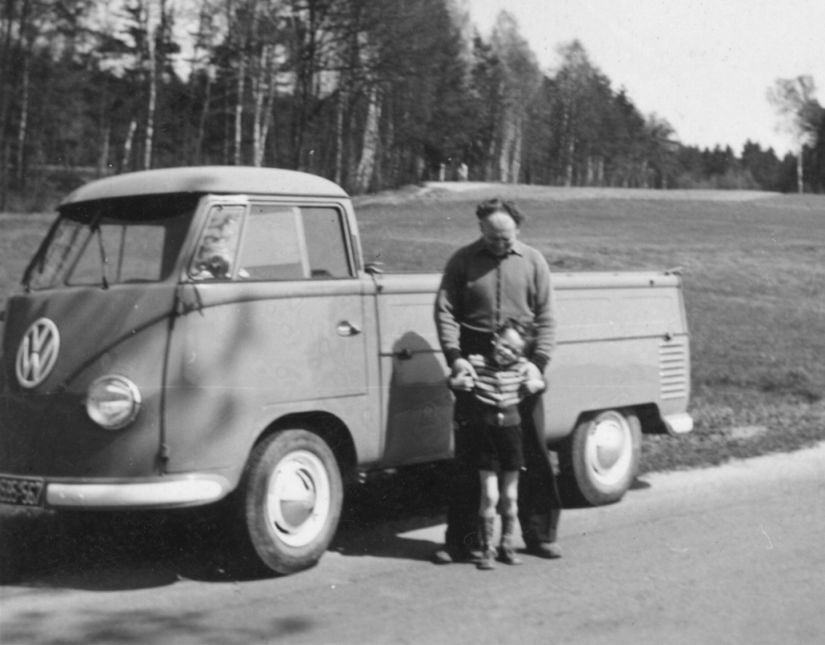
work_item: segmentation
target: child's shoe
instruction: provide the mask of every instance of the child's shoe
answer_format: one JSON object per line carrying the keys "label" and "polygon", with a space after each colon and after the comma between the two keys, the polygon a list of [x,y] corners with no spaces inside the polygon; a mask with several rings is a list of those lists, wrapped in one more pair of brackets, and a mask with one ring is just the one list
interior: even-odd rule
{"label": "child's shoe", "polygon": [[500,545],[498,553],[498,560],[509,565],[519,565],[523,563],[522,559],[518,557],[513,546],[513,537],[515,529],[516,517],[508,514],[502,514],[502,532]]}
{"label": "child's shoe", "polygon": [[503,563],[510,565],[520,565],[524,562],[517,554],[515,550],[510,546],[501,545],[499,549],[498,556],[498,560]]}
{"label": "child's shoe", "polygon": [[480,570],[491,570],[495,568],[494,559],[495,561],[495,551],[491,550],[487,550],[483,552],[482,551],[482,555],[477,564],[477,568]]}
{"label": "child's shoe", "polygon": [[494,563],[496,555],[496,549],[492,546],[495,526],[495,517],[485,517],[481,516],[479,519],[478,537],[481,548],[481,556],[477,564],[478,570],[490,570],[496,567]]}

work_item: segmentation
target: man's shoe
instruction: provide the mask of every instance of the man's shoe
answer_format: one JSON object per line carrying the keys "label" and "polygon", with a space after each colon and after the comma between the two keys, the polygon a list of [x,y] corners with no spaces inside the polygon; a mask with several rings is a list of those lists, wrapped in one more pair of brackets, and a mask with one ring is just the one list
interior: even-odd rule
{"label": "man's shoe", "polygon": [[438,549],[432,554],[431,559],[434,564],[450,564],[458,562],[469,562],[476,563],[481,558],[482,554],[479,550],[467,548],[454,548],[445,546]]}
{"label": "man's shoe", "polygon": [[455,561],[452,556],[451,552],[446,548],[439,548],[432,554],[431,559],[434,564],[438,564],[440,565],[453,563]]}
{"label": "man's shoe", "polygon": [[557,542],[538,542],[536,543],[528,543],[526,549],[527,553],[546,559],[557,559],[562,557],[561,548]]}

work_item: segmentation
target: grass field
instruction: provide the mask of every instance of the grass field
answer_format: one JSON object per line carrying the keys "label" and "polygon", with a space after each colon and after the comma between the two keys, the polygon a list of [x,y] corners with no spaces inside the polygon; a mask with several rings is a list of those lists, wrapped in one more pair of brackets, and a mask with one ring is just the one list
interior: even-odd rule
{"label": "grass field", "polygon": [[693,434],[676,440],[662,435],[644,438],[642,471],[711,465],[732,458],[797,449],[825,438],[825,196],[790,196],[742,192],[633,191],[502,186],[492,188],[468,187],[452,191],[433,186],[429,189],[366,197],[357,201],[366,257],[383,261],[387,270],[439,271],[452,250],[478,234],[472,208],[479,199],[496,194],[515,200],[528,217],[521,238],[543,251],[554,272],[682,268],[692,347],[692,412],[697,425]]}
{"label": "grass field", "polygon": [[[521,238],[543,251],[554,271],[660,269],[682,267],[692,346],[693,392],[691,410],[697,425],[693,434],[677,439],[664,436],[645,437],[642,471],[693,467],[718,463],[733,458],[801,448],[825,437],[825,196],[784,196],[761,193],[574,189],[466,184],[415,188],[356,199],[366,259],[383,261],[386,271],[440,271],[452,251],[478,234],[473,208],[480,199],[496,194],[516,200],[528,217]],[[18,282],[26,263],[53,216],[0,214],[0,292],[5,296]]]}

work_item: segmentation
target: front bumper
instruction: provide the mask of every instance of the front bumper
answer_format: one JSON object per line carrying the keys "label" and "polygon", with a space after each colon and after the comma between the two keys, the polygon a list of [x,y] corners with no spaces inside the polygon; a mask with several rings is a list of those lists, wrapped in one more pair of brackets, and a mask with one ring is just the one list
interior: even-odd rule
{"label": "front bumper", "polygon": [[686,412],[663,416],[663,420],[668,432],[672,436],[678,436],[686,434],[692,431],[694,426],[693,420],[690,414]]}
{"label": "front bumper", "polygon": [[49,508],[83,510],[133,510],[166,509],[205,505],[219,500],[228,494],[231,488],[228,480],[222,476],[211,474],[192,474],[166,477],[140,481],[102,480],[71,481],[67,480],[42,480],[0,474],[0,483],[4,484],[3,489],[7,490],[6,483],[14,484],[14,490],[26,490],[25,482],[29,484],[28,489],[33,489],[38,481],[43,481],[44,489],[37,500],[30,494],[3,496],[3,503],[18,505],[41,505]]}

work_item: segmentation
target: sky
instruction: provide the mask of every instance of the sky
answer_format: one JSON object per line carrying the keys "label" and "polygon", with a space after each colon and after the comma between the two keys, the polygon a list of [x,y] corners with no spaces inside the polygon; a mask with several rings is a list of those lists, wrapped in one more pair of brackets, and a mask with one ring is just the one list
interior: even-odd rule
{"label": "sky", "polygon": [[738,156],[748,138],[781,155],[795,148],[792,137],[780,128],[781,120],[765,96],[776,79],[812,75],[820,104],[825,105],[825,0],[465,0],[473,22],[486,37],[500,10],[508,10],[514,17],[544,71],[551,73],[559,66],[558,46],[577,38],[586,49],[592,63],[608,76],[615,91],[624,88],[636,107],[645,115],[655,114],[670,123],[682,144],[703,147],[730,146]]}

